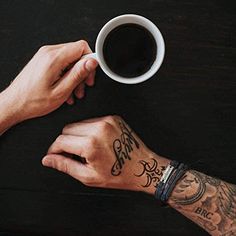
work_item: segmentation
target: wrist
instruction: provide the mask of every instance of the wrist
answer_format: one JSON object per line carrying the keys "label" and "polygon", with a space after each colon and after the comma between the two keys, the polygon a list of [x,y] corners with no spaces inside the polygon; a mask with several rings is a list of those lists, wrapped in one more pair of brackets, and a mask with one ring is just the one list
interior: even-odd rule
{"label": "wrist", "polygon": [[136,165],[136,167],[135,174],[138,188],[137,191],[141,191],[149,194],[154,195],[157,187],[159,183],[164,171],[171,161],[167,159],[156,154],[152,152],[150,152],[147,156],[147,158],[138,161]]}
{"label": "wrist", "polygon": [[13,90],[12,92],[10,87],[7,88],[7,89],[0,93],[0,110],[1,114],[0,119],[0,135],[6,131],[8,129],[14,125],[24,120],[21,112],[23,107],[23,103],[21,106],[21,100],[18,98],[16,98],[16,95]]}

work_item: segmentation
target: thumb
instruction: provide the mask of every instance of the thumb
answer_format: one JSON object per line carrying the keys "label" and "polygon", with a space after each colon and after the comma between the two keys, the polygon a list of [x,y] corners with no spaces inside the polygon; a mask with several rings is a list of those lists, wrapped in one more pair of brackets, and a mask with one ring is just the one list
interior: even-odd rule
{"label": "thumb", "polygon": [[86,166],[83,164],[79,162],[59,154],[47,154],[42,160],[42,164],[47,167],[53,168],[64,173],[69,175],[82,182],[84,182],[84,180],[87,176],[89,173]]}
{"label": "thumb", "polygon": [[95,59],[89,58],[87,59],[82,59],[77,62],[60,80],[58,84],[58,90],[70,91],[74,90],[77,86],[87,78],[90,73],[91,72],[95,70],[98,64],[98,63]]}

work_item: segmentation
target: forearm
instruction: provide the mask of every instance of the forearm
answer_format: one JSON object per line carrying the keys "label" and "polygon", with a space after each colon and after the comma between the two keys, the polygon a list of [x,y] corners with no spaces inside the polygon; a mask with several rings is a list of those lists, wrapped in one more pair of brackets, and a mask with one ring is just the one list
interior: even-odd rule
{"label": "forearm", "polygon": [[[186,172],[187,166],[182,163],[174,162],[159,156],[148,149],[132,130],[120,117],[114,116],[108,116],[76,123],[64,127],[62,133],[51,146],[43,160],[43,165],[57,169],[72,176],[88,186],[124,189],[136,191],[142,191],[154,195],[159,199],[166,201],[171,206],[215,236],[220,235],[231,236],[236,235],[236,186],[227,183],[192,170]],[[85,158],[87,164],[82,164],[62,155],[62,153],[72,153]]]}
{"label": "forearm", "polygon": [[17,102],[14,98],[14,94],[10,93],[9,88],[0,93],[0,135],[1,135],[7,130],[14,125],[21,121],[21,114],[20,116],[21,111],[20,102],[18,99]]}
{"label": "forearm", "polygon": [[206,230],[212,235],[216,236],[220,235],[231,236],[236,235],[236,186],[198,172],[193,170],[191,170],[186,173],[178,183],[172,193],[168,202],[170,206],[171,206]]}
{"label": "forearm", "polygon": [[[209,232],[212,235],[216,236],[220,235],[231,236],[236,235],[236,186],[198,172],[193,170],[191,170],[186,172],[184,176],[178,181],[169,199],[168,204]],[[171,161],[167,159],[154,154],[151,154],[149,158],[137,162],[137,166],[142,166],[140,174],[136,175],[141,179],[139,180],[144,192],[154,195],[158,184],[163,173],[163,172],[170,162]]]}

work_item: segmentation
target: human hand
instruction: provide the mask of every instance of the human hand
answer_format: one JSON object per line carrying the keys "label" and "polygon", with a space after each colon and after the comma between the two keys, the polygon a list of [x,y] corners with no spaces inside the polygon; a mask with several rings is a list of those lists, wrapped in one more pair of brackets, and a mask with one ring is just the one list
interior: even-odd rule
{"label": "human hand", "polygon": [[92,86],[94,82],[95,69],[98,63],[93,59],[79,59],[85,54],[92,53],[86,41],[80,40],[80,41],[56,45],[47,46],[43,46],[35,55],[6,90],[5,92],[6,96],[14,102],[20,112],[16,117],[19,119],[18,122],[28,119],[45,115],[55,110],[66,101],[70,104],[74,103],[72,95],[73,91],[78,98],[82,98],[84,94],[84,88],[85,84]]}
{"label": "human hand", "polygon": [[[153,194],[163,172],[169,161],[151,152],[140,139],[120,117],[114,116],[98,118],[83,121],[65,126],[62,133],[50,147],[47,154],[42,161],[43,165],[54,168],[72,176],[86,185],[91,186],[142,191]],[[73,154],[81,157],[85,159],[85,163],[69,158],[67,154]]]}

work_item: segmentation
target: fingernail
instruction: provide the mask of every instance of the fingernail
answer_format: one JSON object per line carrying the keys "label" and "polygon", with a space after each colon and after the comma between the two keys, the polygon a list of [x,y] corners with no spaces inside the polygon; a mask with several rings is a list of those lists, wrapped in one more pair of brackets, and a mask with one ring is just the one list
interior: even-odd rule
{"label": "fingernail", "polygon": [[94,86],[94,81],[91,81],[87,82],[87,85],[91,87]]}
{"label": "fingernail", "polygon": [[95,79],[88,79],[87,81],[86,79],[86,84],[91,87],[94,86],[95,82]]}
{"label": "fingernail", "polygon": [[80,90],[82,91],[79,91],[77,95],[78,99],[79,99],[83,98],[85,93],[84,90]]}
{"label": "fingernail", "polygon": [[50,167],[52,163],[52,160],[50,158],[46,157],[44,159],[43,157],[42,164],[45,166]]}
{"label": "fingernail", "polygon": [[98,64],[96,60],[92,59],[90,59],[85,62],[85,66],[88,71],[92,71],[96,69],[94,68],[96,68]]}
{"label": "fingernail", "polygon": [[70,99],[66,102],[70,105],[73,105],[74,101],[73,99]]}

